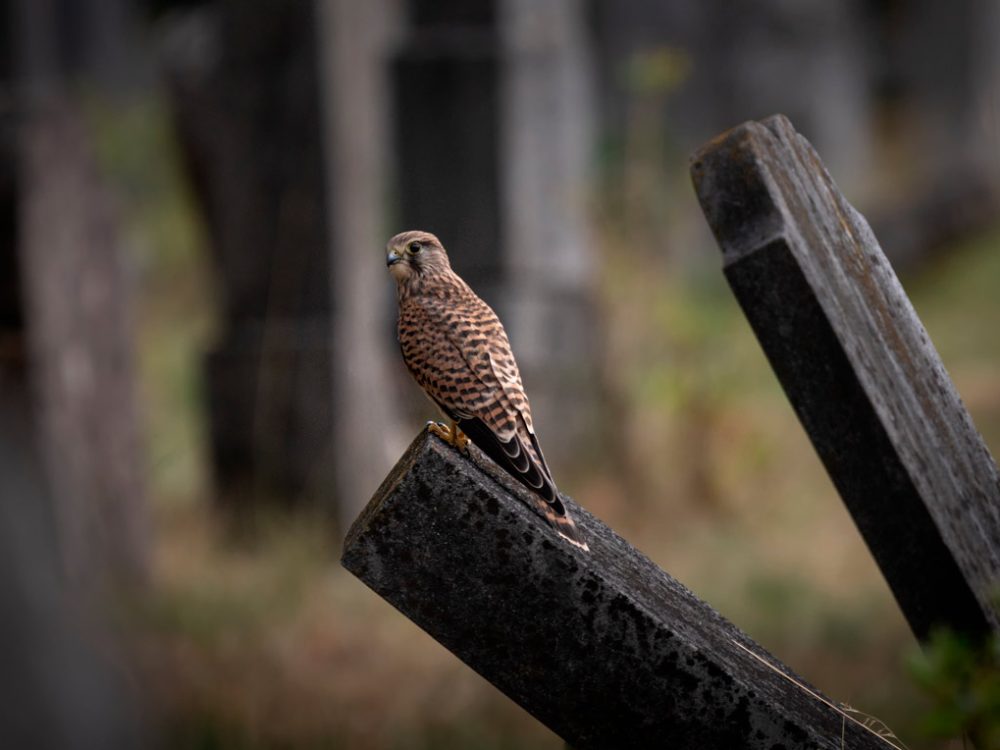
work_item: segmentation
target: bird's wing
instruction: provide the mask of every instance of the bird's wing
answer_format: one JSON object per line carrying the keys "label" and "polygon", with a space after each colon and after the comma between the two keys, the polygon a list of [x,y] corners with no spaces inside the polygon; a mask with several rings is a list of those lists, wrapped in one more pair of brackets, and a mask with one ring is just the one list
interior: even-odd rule
{"label": "bird's wing", "polygon": [[576,546],[588,549],[560,498],[532,426],[530,409],[505,330],[493,311],[478,298],[472,298],[464,305],[445,305],[437,300],[425,305],[420,313],[427,331],[435,332],[425,342],[429,348],[409,357],[404,346],[404,358],[418,382],[446,415],[455,420],[470,439],[495,462],[512,476],[530,489],[538,512],[558,533]]}
{"label": "bird's wing", "polygon": [[450,379],[459,384],[456,390],[439,388],[435,398],[443,410],[458,421],[462,429],[487,455],[548,502],[558,506],[557,512],[564,512],[553,480],[534,434],[529,406],[507,336],[497,316],[487,305],[476,298],[463,307],[431,305],[427,311],[440,331],[445,331],[445,340],[454,353],[446,359],[454,360],[457,353],[462,371]]}

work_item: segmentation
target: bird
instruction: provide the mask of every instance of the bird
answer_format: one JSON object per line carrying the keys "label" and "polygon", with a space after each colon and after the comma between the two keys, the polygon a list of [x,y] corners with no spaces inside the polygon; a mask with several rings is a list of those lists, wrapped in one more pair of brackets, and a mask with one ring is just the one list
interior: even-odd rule
{"label": "bird", "polygon": [[449,423],[428,422],[427,429],[457,449],[466,452],[469,441],[530,490],[535,509],[562,538],[585,551],[589,549],[558,492],[535,433],[530,407],[506,331],[495,312],[452,270],[446,250],[434,234],[413,229],[393,236],[387,244],[386,265],[396,284],[398,307],[397,335],[404,362],[416,382],[447,419]]}

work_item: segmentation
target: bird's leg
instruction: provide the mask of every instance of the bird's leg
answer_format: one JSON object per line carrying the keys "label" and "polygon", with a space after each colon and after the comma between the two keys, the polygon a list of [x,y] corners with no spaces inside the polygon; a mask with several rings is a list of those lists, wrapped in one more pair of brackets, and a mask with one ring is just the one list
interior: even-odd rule
{"label": "bird's leg", "polygon": [[468,437],[463,433],[456,422],[452,420],[449,426],[439,422],[429,421],[427,424],[427,430],[462,452],[466,452],[469,441]]}

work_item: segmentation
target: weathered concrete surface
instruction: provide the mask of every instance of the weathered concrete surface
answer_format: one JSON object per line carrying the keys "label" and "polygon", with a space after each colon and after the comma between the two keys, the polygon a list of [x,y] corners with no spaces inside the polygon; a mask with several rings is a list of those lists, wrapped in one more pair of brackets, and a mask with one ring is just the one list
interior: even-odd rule
{"label": "weathered concrete surface", "polygon": [[996,465],[975,428],[920,321],[864,218],[846,202],[811,146],[781,115],[739,126],[708,143],[692,160],[692,177],[704,211],[723,252],[725,274],[802,423],[894,593],[914,632],[923,639],[936,623],[976,635],[1000,629],[996,597],[1000,574],[1000,484]]}
{"label": "weathered concrete surface", "polygon": [[747,637],[590,514],[566,500],[592,550],[588,554],[562,541],[527,506],[522,490],[474,450],[470,461],[436,438],[422,432],[389,475],[348,534],[342,561],[345,567],[422,628],[578,750],[618,748],[788,748],[887,748],[887,743],[778,671],[789,672]]}

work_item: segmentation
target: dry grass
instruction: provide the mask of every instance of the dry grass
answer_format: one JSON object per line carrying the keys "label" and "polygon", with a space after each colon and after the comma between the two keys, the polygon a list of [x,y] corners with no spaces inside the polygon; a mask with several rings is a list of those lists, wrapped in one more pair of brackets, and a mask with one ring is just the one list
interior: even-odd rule
{"label": "dry grass", "polygon": [[160,518],[156,592],[132,614],[130,631],[138,678],[147,687],[156,722],[176,747],[327,747],[376,748],[473,747],[559,747],[551,735],[511,703],[498,699],[494,690],[338,566],[320,524],[304,518],[275,519],[252,545],[233,546],[199,507],[175,508]]}

